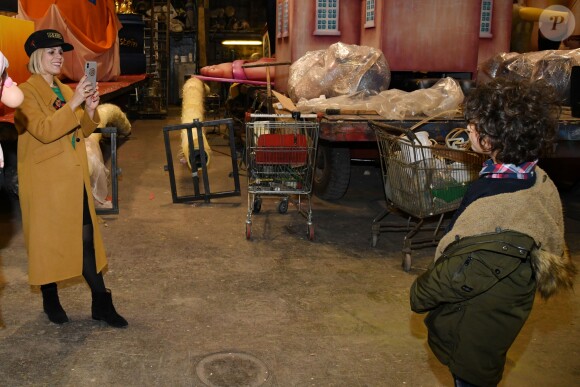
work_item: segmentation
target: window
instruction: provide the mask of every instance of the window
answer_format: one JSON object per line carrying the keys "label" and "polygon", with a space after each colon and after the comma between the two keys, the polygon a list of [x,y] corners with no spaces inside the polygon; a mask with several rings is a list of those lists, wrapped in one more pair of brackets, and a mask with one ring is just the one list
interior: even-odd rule
{"label": "window", "polygon": [[276,38],[281,38],[282,36],[282,28],[283,8],[283,3],[280,1],[277,2],[276,11]]}
{"label": "window", "polygon": [[365,22],[364,27],[366,28],[370,28],[375,26],[375,0],[366,0],[365,11]]}
{"label": "window", "polygon": [[288,37],[289,33],[289,0],[284,0],[283,3],[283,7],[282,28],[282,37]]}
{"label": "window", "polygon": [[314,35],[340,35],[340,31],[338,30],[339,10],[339,0],[316,0],[316,27]]}
{"label": "window", "polygon": [[493,0],[482,0],[481,3],[480,27],[479,38],[491,38],[492,36],[491,30],[492,14],[493,4]]}

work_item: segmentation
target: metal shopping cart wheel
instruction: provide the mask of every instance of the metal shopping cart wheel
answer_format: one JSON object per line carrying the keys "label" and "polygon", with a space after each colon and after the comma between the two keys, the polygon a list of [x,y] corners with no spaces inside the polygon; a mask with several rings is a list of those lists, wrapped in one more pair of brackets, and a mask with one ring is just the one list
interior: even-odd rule
{"label": "metal shopping cart wheel", "polygon": [[287,213],[288,209],[288,202],[289,198],[287,197],[281,200],[278,206],[278,211],[280,214],[284,214]]}
{"label": "metal shopping cart wheel", "polygon": [[251,223],[246,222],[246,234],[245,232],[246,238],[247,240],[251,239],[251,225],[252,227]]}
{"label": "metal shopping cart wheel", "polygon": [[260,212],[262,204],[262,199],[258,197],[257,196],[254,200],[253,205],[252,212],[255,214]]}
{"label": "metal shopping cart wheel", "polygon": [[409,272],[411,270],[412,262],[411,240],[406,237],[405,237],[404,241],[404,245],[402,251],[402,268],[405,272]]}
{"label": "metal shopping cart wheel", "polygon": [[312,241],[314,240],[314,226],[310,221],[307,225],[307,235],[309,240]]}

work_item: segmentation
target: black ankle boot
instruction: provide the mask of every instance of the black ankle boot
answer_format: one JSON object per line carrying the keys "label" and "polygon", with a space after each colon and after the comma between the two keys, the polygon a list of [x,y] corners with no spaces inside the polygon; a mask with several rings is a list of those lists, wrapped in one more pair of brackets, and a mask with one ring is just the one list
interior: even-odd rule
{"label": "black ankle boot", "polygon": [[69,320],[66,314],[59,301],[58,292],[56,283],[51,283],[46,285],[42,285],[41,288],[43,299],[43,307],[44,311],[47,315],[50,321],[56,324],[62,324],[68,322]]}
{"label": "black ankle boot", "polygon": [[120,328],[125,327],[129,324],[124,318],[117,313],[113,305],[111,292],[107,288],[107,292],[100,292],[92,293],[92,318],[96,320],[101,320],[113,327]]}

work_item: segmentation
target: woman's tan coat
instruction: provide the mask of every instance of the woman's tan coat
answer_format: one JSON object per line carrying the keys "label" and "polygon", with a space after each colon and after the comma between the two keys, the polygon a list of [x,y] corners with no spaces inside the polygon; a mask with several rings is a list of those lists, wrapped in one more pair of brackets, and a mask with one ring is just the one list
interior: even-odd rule
{"label": "woman's tan coat", "polygon": [[[29,259],[29,284],[40,285],[82,275],[83,255],[82,230],[83,226],[83,183],[86,190],[93,225],[97,272],[101,271],[107,263],[104,247],[95,212],[88,168],[85,140],[97,127],[100,119],[96,110],[92,120],[81,106],[73,112],[67,104],[57,110],[56,105],[57,97],[48,84],[40,75],[33,75],[24,83],[19,85],[25,96],[24,101],[15,113],[15,124],[19,134],[18,145],[18,165],[19,193],[25,242]],[[72,89],[55,79],[66,101],[73,97]]]}

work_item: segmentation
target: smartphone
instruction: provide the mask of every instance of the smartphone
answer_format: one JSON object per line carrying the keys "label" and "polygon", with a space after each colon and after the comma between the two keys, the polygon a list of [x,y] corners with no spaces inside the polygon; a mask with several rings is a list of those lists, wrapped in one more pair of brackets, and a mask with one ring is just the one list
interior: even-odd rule
{"label": "smartphone", "polygon": [[96,87],[97,77],[97,62],[95,61],[87,61],[85,65],[85,74],[87,78],[91,83],[92,87],[93,91]]}

